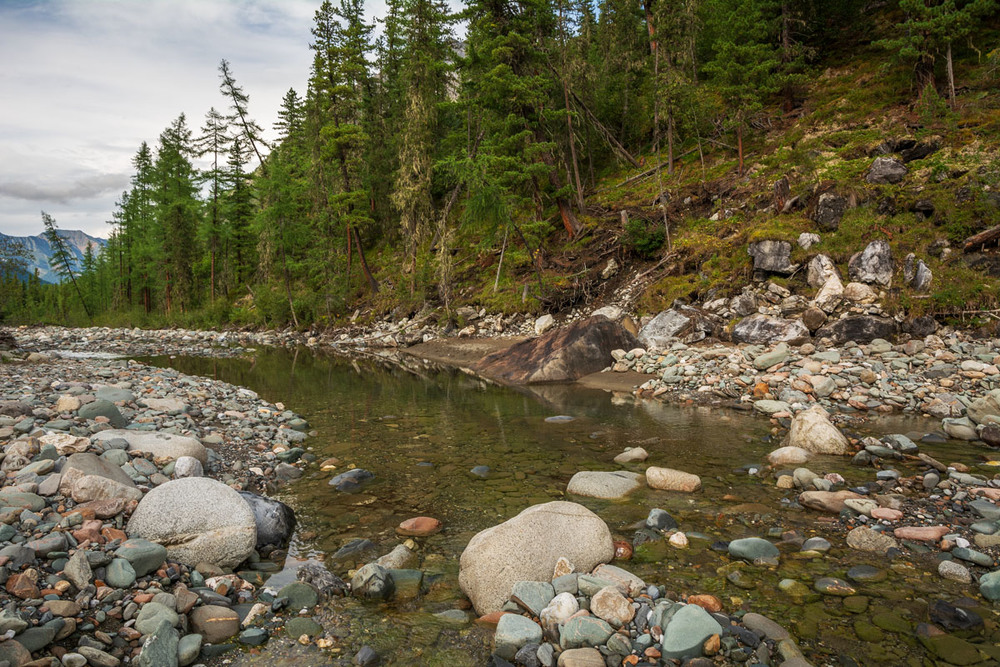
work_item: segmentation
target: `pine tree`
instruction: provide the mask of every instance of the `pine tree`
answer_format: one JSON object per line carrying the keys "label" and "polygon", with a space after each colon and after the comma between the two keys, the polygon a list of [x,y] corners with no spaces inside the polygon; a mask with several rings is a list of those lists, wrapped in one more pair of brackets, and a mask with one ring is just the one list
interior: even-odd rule
{"label": "pine tree", "polygon": [[145,313],[150,313],[154,307],[154,295],[159,287],[157,276],[154,270],[162,261],[163,248],[154,217],[153,186],[153,153],[146,141],[142,143],[132,162],[135,171],[131,181],[132,186],[127,198],[123,200],[123,223],[125,230],[125,255],[127,282],[126,289],[130,305],[133,297],[133,286],[138,284]]}
{"label": "pine tree", "polygon": [[25,310],[26,283],[29,275],[27,270],[31,256],[25,245],[8,237],[0,237],[0,322],[15,312]]}

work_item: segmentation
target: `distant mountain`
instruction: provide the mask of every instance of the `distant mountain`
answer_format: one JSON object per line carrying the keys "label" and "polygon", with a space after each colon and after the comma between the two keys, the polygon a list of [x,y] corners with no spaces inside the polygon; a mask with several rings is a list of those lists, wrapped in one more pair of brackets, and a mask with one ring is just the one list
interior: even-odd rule
{"label": "distant mountain", "polygon": [[[49,265],[53,252],[49,243],[42,234],[34,236],[22,237],[10,236],[0,233],[0,239],[10,239],[11,241],[23,243],[33,256],[28,267],[28,274],[33,275],[37,268],[42,282],[52,283],[58,283],[60,279],[56,271]],[[106,239],[91,236],[79,230],[58,230],[59,236],[65,239],[75,262],[74,270],[78,270],[82,262],[87,246],[93,243],[95,253],[107,244]]]}

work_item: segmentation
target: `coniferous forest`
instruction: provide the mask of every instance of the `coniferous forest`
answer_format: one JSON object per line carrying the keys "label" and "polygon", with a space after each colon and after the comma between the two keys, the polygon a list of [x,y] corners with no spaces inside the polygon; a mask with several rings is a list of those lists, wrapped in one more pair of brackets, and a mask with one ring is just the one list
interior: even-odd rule
{"label": "coniferous forest", "polygon": [[[804,203],[830,183],[850,189],[874,145],[897,136],[927,137],[956,153],[976,141],[982,150],[979,186],[997,179],[999,4],[994,0],[902,0],[887,2],[800,0],[471,0],[456,14],[441,0],[389,0],[386,15],[366,20],[360,0],[323,1],[314,14],[308,87],[286,92],[271,141],[255,119],[253,92],[241,85],[239,63],[220,62],[218,107],[182,111],[161,134],[135,148],[131,184],[109,215],[109,243],[78,266],[56,267],[67,280],[48,286],[23,275],[18,247],[0,247],[0,317],[9,322],[214,326],[223,324],[310,327],[341,323],[356,313],[408,315],[429,304],[450,315],[459,304],[522,313],[571,306],[587,298],[609,258],[657,269],[642,305],[650,310],[676,299],[736,291],[749,270],[745,241],[766,234],[796,234],[810,225],[808,209],[781,216],[771,205],[773,183],[783,176]],[[957,241],[989,225],[990,216],[942,191],[938,211],[953,209],[938,234]],[[990,301],[984,292],[968,293],[962,267],[953,269],[959,282],[921,308]],[[906,223],[871,206],[855,214],[857,226],[882,230]],[[59,224],[43,213],[47,230]]]}

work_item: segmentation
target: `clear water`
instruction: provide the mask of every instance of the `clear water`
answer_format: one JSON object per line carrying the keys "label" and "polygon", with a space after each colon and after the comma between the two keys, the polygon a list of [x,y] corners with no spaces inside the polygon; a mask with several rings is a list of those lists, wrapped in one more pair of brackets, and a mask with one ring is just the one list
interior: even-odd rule
{"label": "clear water", "polygon": [[[444,664],[483,664],[488,653],[489,633],[474,626],[454,630],[435,622],[431,614],[465,604],[457,583],[458,559],[466,543],[478,531],[508,519],[533,504],[564,498],[568,479],[577,471],[620,469],[611,459],[627,447],[641,445],[651,454],[646,463],[625,467],[641,473],[646,464],[676,468],[701,475],[704,489],[693,495],[641,490],[622,503],[572,497],[605,519],[616,538],[628,540],[653,506],[669,510],[685,532],[705,535],[685,550],[671,549],[664,542],[642,549],[624,567],[681,595],[709,592],[720,597],[729,613],[747,609],[770,614],[790,627],[804,647],[831,656],[847,650],[862,664],[903,664],[925,653],[912,634],[883,632],[880,641],[861,641],[856,624],[884,611],[899,614],[912,626],[925,620],[928,594],[951,598],[964,593],[961,587],[924,574],[933,564],[888,563],[849,552],[840,536],[825,529],[815,513],[785,509],[780,500],[795,495],[747,473],[746,466],[759,465],[775,446],[767,419],[728,410],[673,406],[571,385],[521,391],[493,386],[457,371],[407,371],[394,365],[282,350],[259,350],[248,359],[158,358],[153,363],[247,387],[305,417],[318,434],[306,443],[320,461],[335,456],[341,463],[328,473],[313,465],[301,480],[283,490],[280,497],[294,507],[300,523],[290,551],[295,559],[324,559],[334,572],[346,577],[346,566],[332,563],[329,557],[353,538],[370,539],[384,554],[403,541],[393,530],[403,520],[424,514],[444,521],[442,533],[417,540],[425,579],[420,596],[383,605],[348,600],[336,602],[339,622],[351,625],[344,646],[371,643],[389,664]],[[777,569],[745,567],[749,589],[736,586],[725,577],[736,566],[709,548],[711,542],[789,530],[829,537],[836,547],[820,560],[799,560],[789,553]],[[863,562],[889,569],[887,582],[858,585],[871,602],[862,614],[847,611],[840,598],[814,596],[793,599],[778,589],[780,579],[797,579],[810,587],[818,576],[844,576],[849,567]],[[326,482],[352,465],[375,473],[375,480],[358,494],[339,494]],[[839,471],[853,484],[874,479],[873,470],[852,468],[847,459],[820,457],[808,466],[817,472]],[[935,424],[915,419],[893,418],[868,426],[866,432],[923,433]],[[963,446],[952,443],[924,450],[947,461],[970,459]],[[484,479],[469,473],[476,465],[490,468]]]}

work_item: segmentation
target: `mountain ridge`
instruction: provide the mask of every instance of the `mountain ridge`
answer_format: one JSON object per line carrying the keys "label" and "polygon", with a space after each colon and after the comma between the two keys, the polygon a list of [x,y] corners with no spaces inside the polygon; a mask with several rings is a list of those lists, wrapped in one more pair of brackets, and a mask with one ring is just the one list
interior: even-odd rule
{"label": "mountain ridge", "polygon": [[[8,240],[13,242],[22,243],[31,254],[27,270],[27,275],[34,275],[37,269],[39,278],[42,282],[51,284],[60,282],[60,277],[51,264],[53,249],[42,233],[32,236],[12,236],[0,232],[0,240]],[[87,246],[91,244],[95,245],[95,253],[107,244],[107,240],[99,237],[94,237],[80,230],[57,230],[58,235],[65,240],[72,256],[74,270],[78,271],[82,265]]]}

